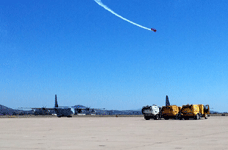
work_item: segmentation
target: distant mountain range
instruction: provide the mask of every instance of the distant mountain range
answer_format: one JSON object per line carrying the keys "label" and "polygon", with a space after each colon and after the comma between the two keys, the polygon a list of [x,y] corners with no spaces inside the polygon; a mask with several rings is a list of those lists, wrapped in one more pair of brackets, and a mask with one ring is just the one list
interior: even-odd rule
{"label": "distant mountain range", "polygon": [[228,112],[222,112],[214,111],[210,111],[211,114],[217,114],[228,113]]}
{"label": "distant mountain range", "polygon": [[15,109],[10,108],[3,105],[0,105],[0,115],[20,115],[29,114],[33,114],[33,111],[32,110],[28,111],[21,110]]}

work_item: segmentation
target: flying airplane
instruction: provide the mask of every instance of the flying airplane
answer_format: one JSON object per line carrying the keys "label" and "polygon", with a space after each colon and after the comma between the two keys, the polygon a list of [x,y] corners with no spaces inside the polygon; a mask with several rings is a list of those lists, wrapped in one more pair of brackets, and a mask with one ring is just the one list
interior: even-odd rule
{"label": "flying airplane", "polygon": [[74,106],[69,107],[67,106],[58,106],[57,97],[57,95],[55,95],[55,104],[54,108],[44,108],[46,107],[38,108],[31,108],[35,111],[38,111],[36,110],[40,111],[45,112],[46,115],[46,112],[53,111],[56,113],[57,117],[71,117],[75,114],[75,110],[79,113],[83,111],[81,110],[87,110],[87,112],[90,108],[77,107],[77,108]]}
{"label": "flying airplane", "polygon": [[157,30],[153,28],[150,29],[155,32],[157,31]]}

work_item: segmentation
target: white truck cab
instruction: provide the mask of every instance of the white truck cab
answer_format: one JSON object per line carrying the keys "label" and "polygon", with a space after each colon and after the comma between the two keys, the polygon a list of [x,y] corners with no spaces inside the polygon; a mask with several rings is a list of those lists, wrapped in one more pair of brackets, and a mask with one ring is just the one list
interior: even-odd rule
{"label": "white truck cab", "polygon": [[146,120],[151,120],[149,119],[154,118],[154,120],[157,120],[161,118],[161,108],[158,106],[154,104],[152,106],[146,105],[148,106],[144,106],[142,109],[142,112],[144,116],[145,121]]}

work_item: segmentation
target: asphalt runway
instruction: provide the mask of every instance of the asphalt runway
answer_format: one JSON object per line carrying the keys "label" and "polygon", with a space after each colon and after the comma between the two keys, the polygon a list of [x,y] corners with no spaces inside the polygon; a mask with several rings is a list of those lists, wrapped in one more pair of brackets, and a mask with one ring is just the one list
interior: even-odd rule
{"label": "asphalt runway", "polygon": [[0,118],[0,150],[78,150],[146,150],[150,149],[163,150],[181,149],[182,150],[228,150],[228,117],[222,116],[224,117],[209,117],[209,119],[195,120],[151,120],[147,121],[142,117],[84,117],[62,118],[18,118]]}

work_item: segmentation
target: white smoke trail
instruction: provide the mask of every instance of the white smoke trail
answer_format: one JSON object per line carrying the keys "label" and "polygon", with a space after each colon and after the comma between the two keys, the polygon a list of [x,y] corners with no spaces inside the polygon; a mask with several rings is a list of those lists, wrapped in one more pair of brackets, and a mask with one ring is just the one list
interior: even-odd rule
{"label": "white smoke trail", "polygon": [[94,0],[96,3],[111,13],[120,18],[130,23],[139,27],[147,30],[151,30],[151,29],[138,24],[127,19],[123,17],[116,13],[108,7],[107,6],[103,4],[101,0]]}

